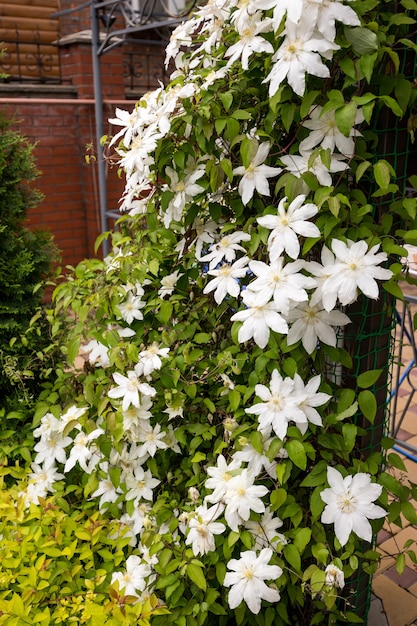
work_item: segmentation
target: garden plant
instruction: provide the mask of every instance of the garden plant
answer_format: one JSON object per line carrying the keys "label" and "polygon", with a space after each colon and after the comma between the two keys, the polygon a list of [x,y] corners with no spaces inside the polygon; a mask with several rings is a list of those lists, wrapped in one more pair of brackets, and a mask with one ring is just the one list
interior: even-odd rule
{"label": "garden plant", "polygon": [[26,431],[31,431],[33,408],[41,381],[53,375],[53,353],[58,354],[57,346],[51,346],[51,333],[41,305],[48,279],[52,279],[59,256],[51,234],[46,231],[32,231],[24,224],[30,210],[37,206],[42,199],[42,195],[33,185],[40,174],[36,167],[33,153],[34,147],[19,131],[17,121],[1,115],[0,120],[0,228],[1,240],[0,273],[0,390],[1,404],[0,411],[1,439],[9,439],[8,452],[19,449],[22,454]]}
{"label": "garden plant", "polygon": [[[378,316],[392,320],[405,243],[415,243],[417,199],[403,193],[417,181],[415,176],[406,182],[396,160],[381,151],[381,125],[386,119],[406,137],[413,137],[416,1],[260,0],[212,0],[175,29],[167,49],[167,63],[174,66],[170,84],[144,95],[131,112],[116,110],[114,136],[107,138],[108,152],[127,177],[118,230],[110,235],[113,249],[105,259],[84,260],[55,291],[50,320],[55,343],[61,345],[63,357],[55,372],[57,381],[41,390],[34,415],[32,467],[3,466],[4,478],[17,477],[17,484],[2,493],[0,624],[124,624],[193,626],[354,624],[366,620],[366,609],[358,609],[357,576],[373,574],[379,563],[373,540],[384,524],[417,523],[413,502],[417,487],[404,479],[405,466],[384,436],[370,449],[363,446],[368,432],[385,412],[388,376],[385,366],[355,370],[355,356],[348,350],[359,306],[378,303]],[[397,570],[403,571],[406,552],[416,562],[413,546],[408,543],[397,557]],[[73,365],[81,351],[86,358],[83,369]],[[383,402],[374,389],[383,380]]]}

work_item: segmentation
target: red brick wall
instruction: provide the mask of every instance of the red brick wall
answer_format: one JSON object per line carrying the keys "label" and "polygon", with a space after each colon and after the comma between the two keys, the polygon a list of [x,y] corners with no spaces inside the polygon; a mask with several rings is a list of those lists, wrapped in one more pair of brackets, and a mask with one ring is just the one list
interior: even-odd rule
{"label": "red brick wall", "polygon": [[[35,184],[46,196],[41,204],[30,212],[28,223],[29,227],[51,230],[62,253],[63,265],[74,265],[83,258],[94,255],[94,243],[101,229],[97,160],[86,161],[86,154],[100,158],[96,153],[96,129],[94,105],[94,90],[91,42],[76,36],[59,47],[62,80],[60,85],[38,85],[0,84],[0,109],[9,115],[14,115],[19,122],[17,127],[31,142],[36,142],[35,157],[42,174]],[[107,120],[115,115],[116,106],[130,110],[134,105],[134,100],[126,101],[126,93],[137,98],[146,90],[146,81],[141,78],[139,92],[124,83],[124,61],[128,52],[135,50],[138,60],[146,60],[149,54],[148,45],[139,42],[116,47],[100,57],[103,102],[104,134],[111,134],[118,130],[110,127]],[[91,29],[89,8],[56,19],[61,38]],[[108,210],[117,211],[125,182],[117,176],[117,167],[108,166],[107,173]],[[156,87],[161,74],[155,66],[148,66],[148,88]],[[61,0],[61,10],[77,6],[77,0]],[[163,67],[164,50],[155,46],[151,51],[161,58],[160,68]]]}

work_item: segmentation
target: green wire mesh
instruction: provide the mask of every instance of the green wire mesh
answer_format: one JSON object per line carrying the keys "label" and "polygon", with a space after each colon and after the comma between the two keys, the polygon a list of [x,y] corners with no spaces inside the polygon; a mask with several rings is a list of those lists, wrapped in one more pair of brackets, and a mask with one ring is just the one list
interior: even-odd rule
{"label": "green wire mesh", "polygon": [[[383,290],[378,301],[361,298],[346,311],[352,321],[344,335],[344,347],[351,355],[353,362],[352,370],[343,372],[343,384],[355,389],[358,376],[362,373],[371,370],[383,370],[376,383],[368,389],[375,395],[377,403],[377,411],[373,425],[359,412],[353,422],[364,431],[354,452],[359,459],[369,457],[372,453],[381,451],[382,438],[388,433],[389,419],[388,391],[391,387],[393,362],[394,362],[395,298]],[[389,210],[389,205],[395,197],[404,197],[407,193],[407,183],[411,144],[406,115],[401,119],[393,115],[391,111],[385,109],[383,115],[379,116],[373,130],[378,138],[377,154],[373,160],[385,159],[392,165],[397,174],[398,193],[376,200],[371,198],[370,202],[374,205],[374,216],[376,220]],[[352,610],[366,623],[370,606],[372,578],[360,565],[355,575],[346,582],[347,595],[348,600],[340,602],[343,610],[343,603],[348,602],[347,610]],[[415,75],[417,56],[413,51],[403,49],[401,56],[401,65],[400,72],[406,78],[413,79]],[[382,67],[377,85],[381,93],[386,93],[385,86],[389,79],[385,73],[388,67]],[[372,197],[372,186],[369,193]],[[362,549],[367,550],[367,544]]]}

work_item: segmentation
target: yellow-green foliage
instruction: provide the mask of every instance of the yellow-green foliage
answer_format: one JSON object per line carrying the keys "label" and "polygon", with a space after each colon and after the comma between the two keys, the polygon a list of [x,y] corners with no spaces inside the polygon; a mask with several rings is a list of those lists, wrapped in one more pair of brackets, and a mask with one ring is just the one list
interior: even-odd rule
{"label": "yellow-green foliage", "polygon": [[137,598],[120,594],[117,582],[111,585],[111,574],[125,559],[124,549],[130,540],[121,534],[120,525],[116,522],[103,519],[97,511],[89,511],[84,500],[83,511],[77,505],[77,499],[82,495],[75,490],[71,495],[71,502],[63,497],[40,500],[39,506],[32,505],[27,509],[19,492],[24,486],[23,482],[8,488],[1,477],[0,489],[0,625],[17,626],[39,624],[43,626],[63,624],[85,624],[89,626],[116,626],[132,624],[140,626],[148,626],[152,615],[164,614],[166,608],[158,606],[156,596],[151,596],[142,603],[137,602]]}

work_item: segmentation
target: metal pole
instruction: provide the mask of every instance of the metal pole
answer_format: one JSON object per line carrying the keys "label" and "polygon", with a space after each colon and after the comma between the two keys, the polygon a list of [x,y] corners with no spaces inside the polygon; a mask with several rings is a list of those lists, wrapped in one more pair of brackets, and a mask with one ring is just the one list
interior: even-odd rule
{"label": "metal pole", "polygon": [[[99,33],[98,12],[93,2],[90,7],[92,38],[92,61],[93,71],[94,101],[96,128],[96,144],[97,156],[98,178],[101,230],[103,232],[108,231],[108,222],[107,218],[108,208],[107,190],[106,183],[106,167],[104,158],[104,154],[101,143],[101,138],[104,134],[102,93],[101,74],[99,52]],[[105,257],[110,251],[109,241],[105,239],[102,244],[103,254]]]}

